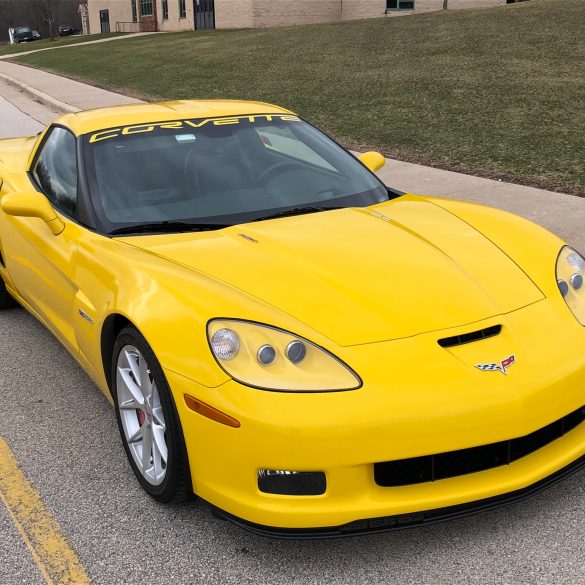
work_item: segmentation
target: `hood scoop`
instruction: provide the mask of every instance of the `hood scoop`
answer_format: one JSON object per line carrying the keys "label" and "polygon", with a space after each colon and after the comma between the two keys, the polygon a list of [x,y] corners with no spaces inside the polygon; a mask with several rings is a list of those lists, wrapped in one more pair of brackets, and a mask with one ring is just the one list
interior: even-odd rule
{"label": "hood scoop", "polygon": [[502,329],[501,325],[494,326],[470,333],[441,339],[437,340],[439,345],[444,348],[450,348],[471,343],[496,336],[500,334]]}

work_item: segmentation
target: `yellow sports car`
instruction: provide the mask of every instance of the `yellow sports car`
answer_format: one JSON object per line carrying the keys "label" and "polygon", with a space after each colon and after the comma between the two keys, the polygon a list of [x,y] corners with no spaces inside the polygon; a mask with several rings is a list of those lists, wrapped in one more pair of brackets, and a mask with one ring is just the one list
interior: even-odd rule
{"label": "yellow sports car", "polygon": [[162,503],[198,495],[210,504],[214,513],[259,534],[287,538],[333,537],[422,525],[510,503],[532,495],[585,465],[585,259],[557,237],[519,217],[478,205],[405,194],[387,187],[373,174],[385,161],[373,151],[357,158],[292,112],[262,103],[227,101],[178,101],[100,109],[61,116],[38,137],[0,140],[0,309],[19,302],[53,332],[114,404],[129,463],[145,491]]}

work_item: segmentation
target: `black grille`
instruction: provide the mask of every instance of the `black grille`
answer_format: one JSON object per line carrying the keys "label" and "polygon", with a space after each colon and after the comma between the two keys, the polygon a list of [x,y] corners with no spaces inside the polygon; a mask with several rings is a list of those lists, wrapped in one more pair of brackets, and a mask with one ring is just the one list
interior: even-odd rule
{"label": "black grille", "polygon": [[503,326],[497,325],[488,328],[462,335],[445,338],[438,340],[438,344],[443,348],[447,348],[470,343],[499,335]]}
{"label": "black grille", "polygon": [[511,463],[534,452],[566,434],[585,421],[585,406],[543,428],[523,437],[482,446],[439,454],[374,464],[374,475],[376,484],[383,487],[394,487],[422,483],[479,472]]}

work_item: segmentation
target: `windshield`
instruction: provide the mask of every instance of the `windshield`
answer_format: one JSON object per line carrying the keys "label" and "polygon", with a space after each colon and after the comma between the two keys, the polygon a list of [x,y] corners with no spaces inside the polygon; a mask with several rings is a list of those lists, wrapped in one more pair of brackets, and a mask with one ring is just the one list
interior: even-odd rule
{"label": "windshield", "polygon": [[19,34],[30,33],[31,31],[29,27],[21,27],[17,29],[17,33]]}
{"label": "windshield", "polygon": [[344,150],[318,130],[293,115],[255,115],[224,118],[173,121],[110,129],[85,136],[86,161],[94,205],[105,230],[110,233],[121,228],[161,222],[184,224],[213,224],[214,228],[248,222],[290,210],[309,207],[315,211],[336,207],[367,206],[388,200],[388,191],[380,181]]}

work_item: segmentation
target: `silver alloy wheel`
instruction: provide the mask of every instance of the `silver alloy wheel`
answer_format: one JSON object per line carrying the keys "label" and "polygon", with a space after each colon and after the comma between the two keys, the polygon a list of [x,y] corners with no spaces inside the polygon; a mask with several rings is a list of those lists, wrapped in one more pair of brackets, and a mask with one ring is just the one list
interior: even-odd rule
{"label": "silver alloy wheel", "polygon": [[152,485],[160,485],[165,477],[167,467],[168,451],[165,435],[165,421],[158,391],[152,375],[145,359],[136,347],[126,344],[119,353],[117,364],[117,392],[118,406],[126,440],[135,463],[144,478]]}

